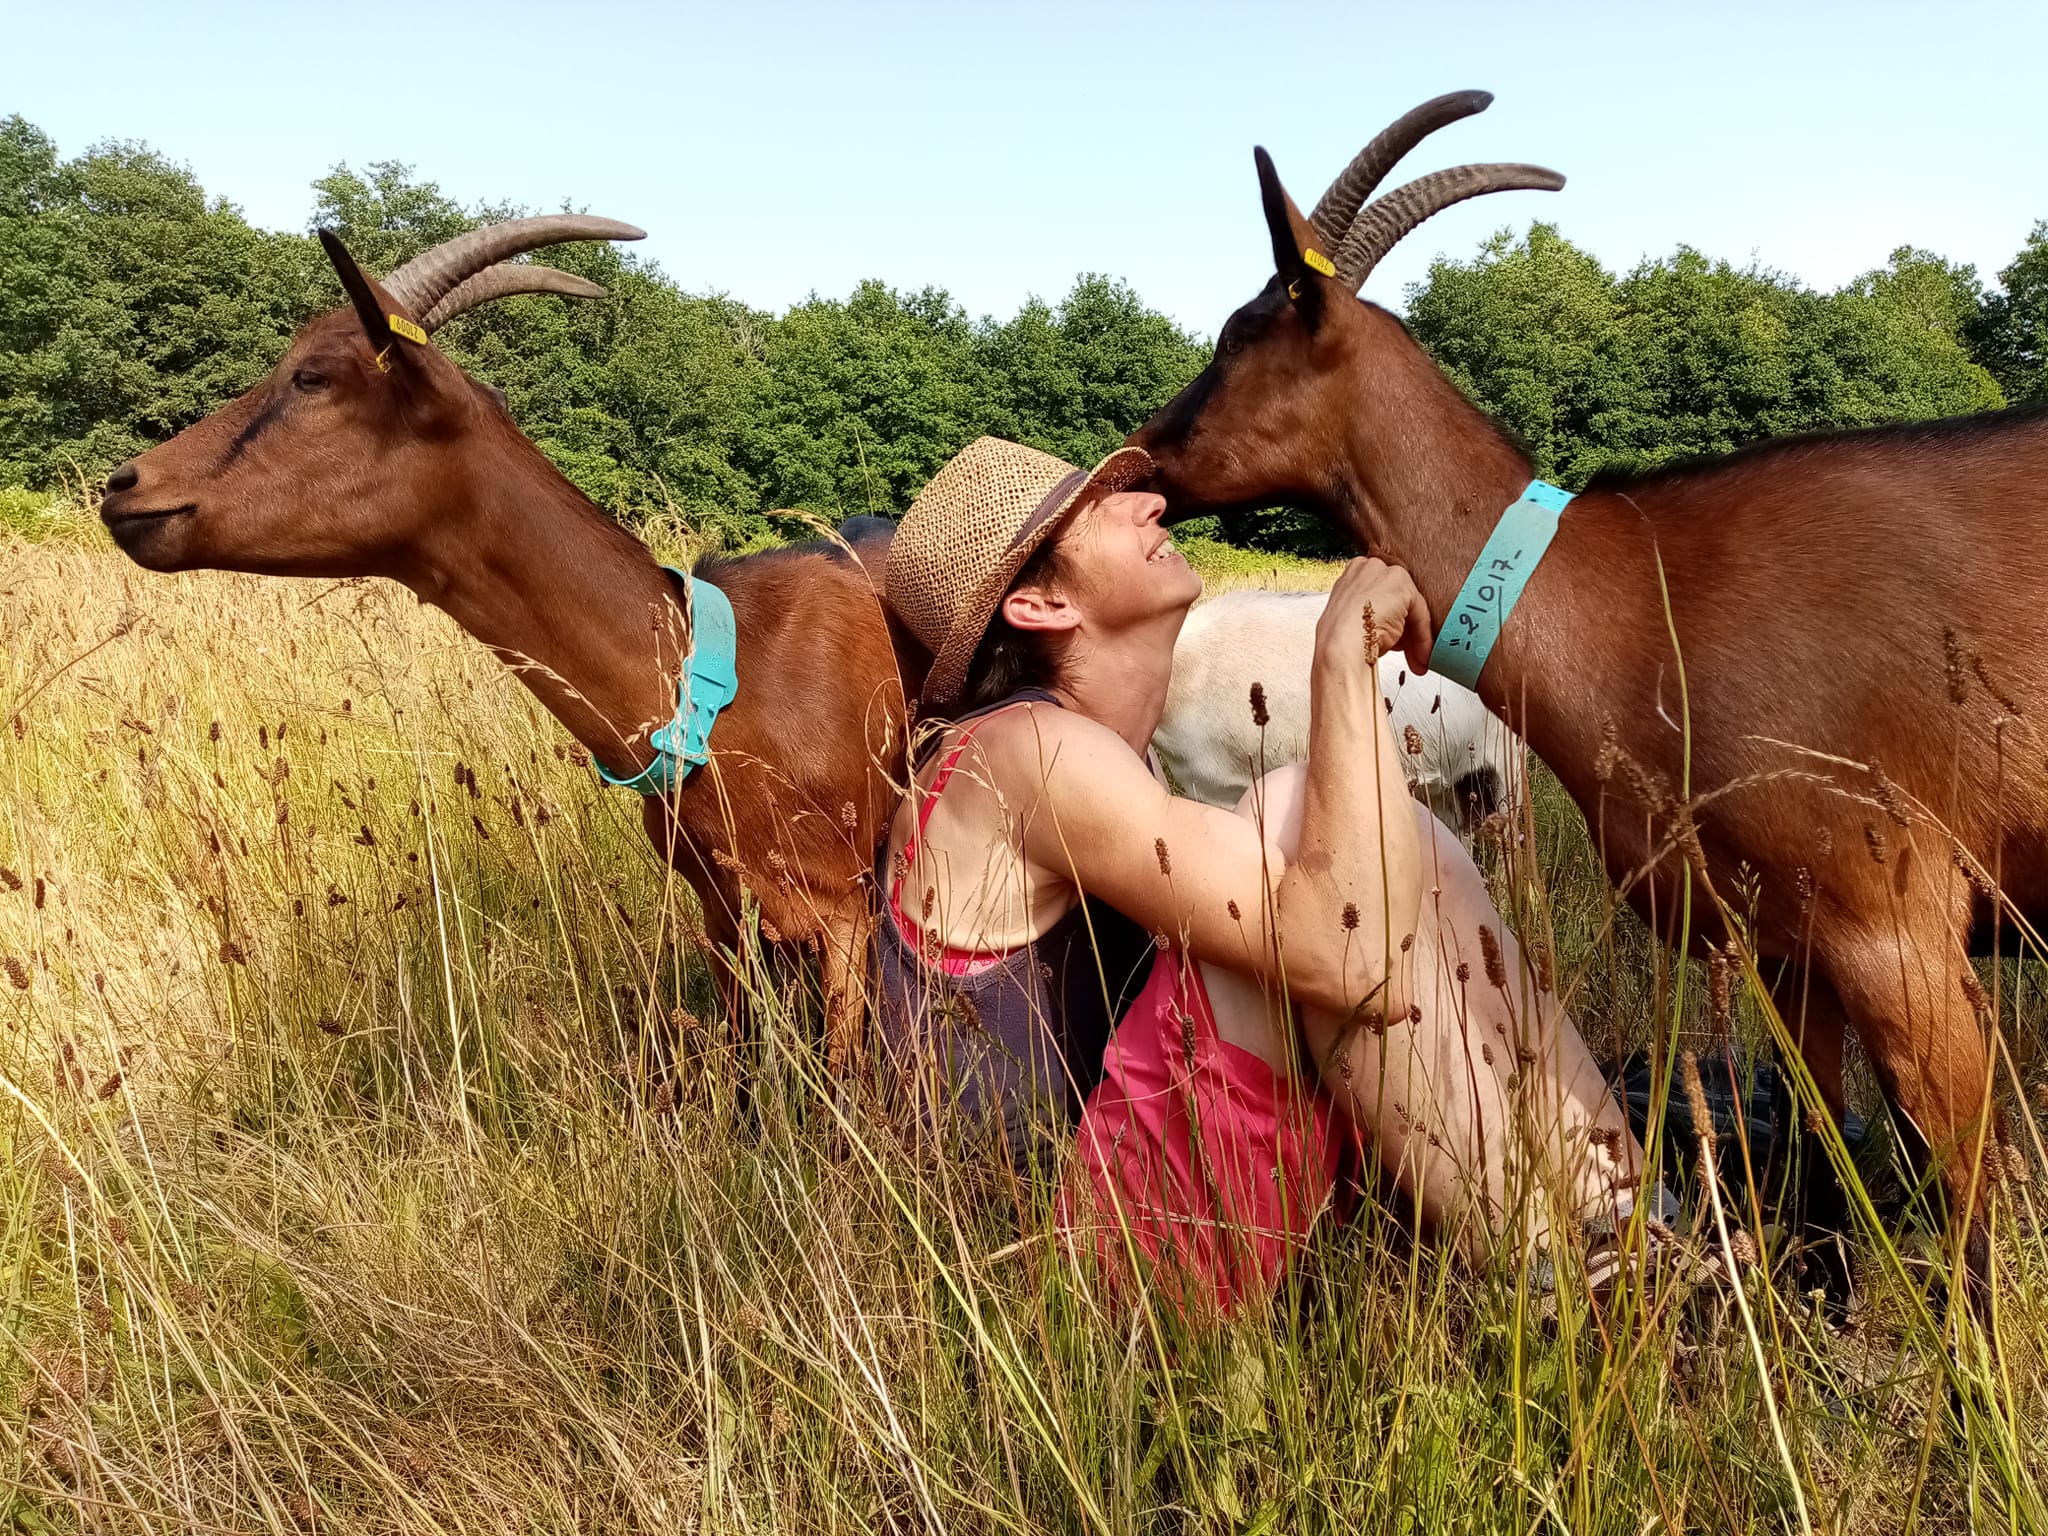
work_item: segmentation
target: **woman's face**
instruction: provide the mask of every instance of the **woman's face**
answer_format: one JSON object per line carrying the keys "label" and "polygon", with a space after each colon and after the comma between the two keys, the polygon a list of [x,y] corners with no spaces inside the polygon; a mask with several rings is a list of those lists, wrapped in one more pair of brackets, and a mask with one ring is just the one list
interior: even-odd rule
{"label": "woman's face", "polygon": [[1202,581],[1175,547],[1162,521],[1166,499],[1153,493],[1129,491],[1104,496],[1079,509],[1059,535],[1058,552],[1067,599],[1079,610],[1084,624],[1102,633],[1138,626],[1171,613],[1184,613],[1202,593]]}

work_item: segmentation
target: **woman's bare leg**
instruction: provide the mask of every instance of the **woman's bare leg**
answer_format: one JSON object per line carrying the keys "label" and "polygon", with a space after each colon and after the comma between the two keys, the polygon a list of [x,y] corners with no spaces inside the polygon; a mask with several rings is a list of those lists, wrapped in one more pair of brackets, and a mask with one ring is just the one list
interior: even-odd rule
{"label": "woman's bare leg", "polygon": [[[1426,876],[1415,934],[1400,955],[1415,1012],[1378,1032],[1330,1015],[1307,1012],[1302,1033],[1328,1087],[1374,1141],[1383,1165],[1414,1200],[1421,1216],[1448,1241],[1477,1256],[1523,1221],[1516,1237],[1531,1246],[1542,1239],[1554,1212],[1581,1222],[1628,1208],[1643,1155],[1590,1052],[1553,996],[1544,992],[1486,891],[1483,878],[1458,838],[1423,807],[1416,806]],[[1222,1036],[1281,1066],[1289,1052],[1256,981],[1206,964],[1203,975]],[[1265,836],[1283,856],[1291,855],[1298,835],[1302,778],[1297,768],[1268,774],[1238,809],[1261,820]],[[1498,947],[1498,965],[1488,967],[1483,927]]]}

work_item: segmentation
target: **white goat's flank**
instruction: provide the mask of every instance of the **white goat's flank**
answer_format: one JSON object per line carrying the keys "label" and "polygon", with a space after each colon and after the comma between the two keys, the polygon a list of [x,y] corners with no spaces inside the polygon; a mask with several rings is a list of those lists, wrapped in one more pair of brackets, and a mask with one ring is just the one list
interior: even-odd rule
{"label": "white goat's flank", "polygon": [[[1168,700],[1153,744],[1182,792],[1211,804],[1233,806],[1258,772],[1306,759],[1309,723],[1309,676],[1316,628],[1328,594],[1241,590],[1202,603],[1190,613],[1177,643]],[[1412,674],[1403,655],[1383,657],[1379,675],[1393,733],[1414,791],[1453,826],[1470,817],[1456,786],[1489,768],[1504,800],[1518,784],[1520,743],[1467,688],[1431,673]],[[1263,686],[1269,718],[1262,740],[1249,702],[1252,683]],[[1412,726],[1421,741],[1419,756],[1406,751],[1405,729]]]}

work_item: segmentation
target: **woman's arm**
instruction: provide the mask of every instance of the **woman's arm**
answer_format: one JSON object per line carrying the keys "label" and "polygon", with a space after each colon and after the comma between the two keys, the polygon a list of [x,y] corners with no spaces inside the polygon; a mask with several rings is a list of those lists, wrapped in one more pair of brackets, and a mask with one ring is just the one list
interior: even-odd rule
{"label": "woman's arm", "polygon": [[[1033,708],[992,723],[977,738],[990,770],[1020,820],[1025,855],[1205,960],[1281,985],[1305,1006],[1347,1015],[1378,992],[1390,974],[1389,957],[1413,928],[1420,897],[1420,858],[1403,775],[1387,730],[1363,623],[1368,604],[1381,646],[1403,642],[1414,656],[1427,647],[1427,612],[1405,571],[1361,559],[1341,576],[1320,623],[1312,676],[1310,748],[1299,857],[1285,861],[1251,820],[1166,793],[1117,734],[1069,711]],[[1389,1014],[1405,1010],[1406,998],[1378,999]]]}

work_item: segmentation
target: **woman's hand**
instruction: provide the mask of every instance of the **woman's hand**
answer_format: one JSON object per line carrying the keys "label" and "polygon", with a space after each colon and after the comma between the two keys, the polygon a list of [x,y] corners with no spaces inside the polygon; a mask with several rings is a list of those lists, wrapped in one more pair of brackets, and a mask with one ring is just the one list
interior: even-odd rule
{"label": "woman's hand", "polygon": [[1416,672],[1426,671],[1432,642],[1428,609],[1406,570],[1376,558],[1361,558],[1350,561],[1334,586],[1318,624],[1316,640],[1317,665],[1338,667],[1338,676],[1356,675],[1346,670],[1352,665],[1365,666],[1367,659],[1364,613],[1370,608],[1377,655],[1400,649]]}

